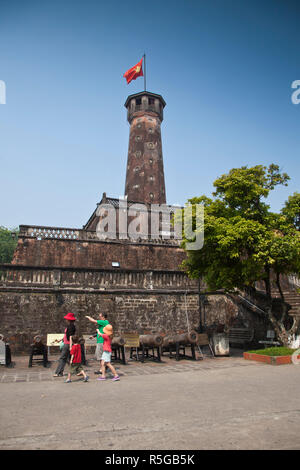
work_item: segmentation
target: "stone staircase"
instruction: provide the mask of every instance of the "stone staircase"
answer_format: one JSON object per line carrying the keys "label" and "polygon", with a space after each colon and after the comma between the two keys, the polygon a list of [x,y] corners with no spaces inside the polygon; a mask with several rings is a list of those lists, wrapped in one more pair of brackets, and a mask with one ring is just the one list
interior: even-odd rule
{"label": "stone staircase", "polygon": [[[285,276],[281,276],[281,286],[284,297],[286,302],[291,305],[291,309],[288,314],[294,316],[296,315],[300,315],[300,280],[296,274]],[[272,288],[272,298],[280,298],[280,294],[274,282]],[[258,282],[256,288],[262,292],[264,292],[264,285],[262,282]]]}
{"label": "stone staircase", "polygon": [[[295,291],[289,290],[291,291],[285,291],[283,292],[284,296],[286,302],[292,306],[291,310],[289,311],[289,315],[296,316],[294,315],[299,315],[300,317],[300,294],[299,294]],[[279,298],[280,296],[279,292],[275,291],[272,292],[272,297],[274,297]]]}

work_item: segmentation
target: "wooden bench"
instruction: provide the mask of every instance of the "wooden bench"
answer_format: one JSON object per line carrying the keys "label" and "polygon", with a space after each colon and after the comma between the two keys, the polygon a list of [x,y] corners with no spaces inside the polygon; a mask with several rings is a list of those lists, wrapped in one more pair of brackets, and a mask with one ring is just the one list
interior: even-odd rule
{"label": "wooden bench", "polygon": [[244,346],[244,345],[249,343],[253,340],[254,334],[254,330],[249,328],[236,328],[234,327],[229,329],[229,343],[232,344],[239,344]]}

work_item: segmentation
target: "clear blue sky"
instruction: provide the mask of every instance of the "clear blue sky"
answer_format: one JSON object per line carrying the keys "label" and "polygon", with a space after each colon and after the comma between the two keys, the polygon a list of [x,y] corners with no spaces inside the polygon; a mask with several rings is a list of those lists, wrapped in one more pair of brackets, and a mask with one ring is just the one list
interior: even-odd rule
{"label": "clear blue sky", "polygon": [[300,5],[298,1],[280,0],[228,0],[142,1],[62,0],[0,0],[0,80],[6,81],[7,103],[0,106],[0,197],[1,203],[0,224],[9,227],[27,224],[81,227],[89,218],[104,192],[116,198],[124,192],[129,130],[124,103],[128,95],[143,90],[143,77],[127,85],[122,73],[139,61],[145,51],[147,60],[147,90],[163,95],[167,103],[162,131],[167,200],[169,204],[184,204],[187,199],[202,194],[211,195],[214,179],[236,166],[276,163],[291,176],[289,187],[275,190],[269,200],[272,209],[278,212],[289,194],[299,190],[300,106],[291,103],[291,83],[300,78]]}

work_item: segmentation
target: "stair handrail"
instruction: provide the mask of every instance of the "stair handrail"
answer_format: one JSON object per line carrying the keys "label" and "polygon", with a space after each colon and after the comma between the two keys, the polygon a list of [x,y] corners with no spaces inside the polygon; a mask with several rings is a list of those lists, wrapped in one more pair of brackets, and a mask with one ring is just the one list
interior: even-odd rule
{"label": "stair handrail", "polygon": [[300,288],[300,280],[298,276],[296,275],[298,274],[290,274],[289,276],[288,274],[288,279],[291,284],[296,287]]}
{"label": "stair handrail", "polygon": [[262,313],[262,314],[267,315],[267,313],[255,304],[249,300],[243,295],[240,292],[237,288],[233,290],[237,293],[238,297],[242,299],[242,300],[246,302],[253,307]]}

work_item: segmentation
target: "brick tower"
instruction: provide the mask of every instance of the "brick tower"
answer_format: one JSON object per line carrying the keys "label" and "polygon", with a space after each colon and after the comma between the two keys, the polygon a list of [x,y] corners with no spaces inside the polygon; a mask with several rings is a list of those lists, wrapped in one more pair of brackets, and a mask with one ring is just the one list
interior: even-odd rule
{"label": "brick tower", "polygon": [[145,91],[136,94],[130,95],[125,102],[125,106],[127,109],[127,118],[130,125],[130,130],[128,154],[125,189],[125,195],[129,201],[133,201],[152,204],[166,204],[166,198],[164,172],[162,150],[161,131],[160,126],[163,119],[163,110],[166,104],[162,96]]}

